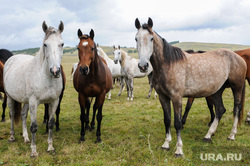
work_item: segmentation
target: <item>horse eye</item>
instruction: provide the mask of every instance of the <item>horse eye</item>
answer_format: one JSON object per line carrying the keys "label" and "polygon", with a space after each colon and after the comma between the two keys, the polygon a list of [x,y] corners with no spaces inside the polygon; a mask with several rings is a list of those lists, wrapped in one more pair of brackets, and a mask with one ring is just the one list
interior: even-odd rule
{"label": "horse eye", "polygon": [[94,48],[94,47],[92,47],[91,49],[93,52]]}
{"label": "horse eye", "polygon": [[64,45],[64,43],[62,43],[61,46],[62,48]]}
{"label": "horse eye", "polygon": [[152,42],[154,38],[152,36],[151,40]]}
{"label": "horse eye", "polygon": [[45,45],[44,43],[44,47],[47,47],[46,43]]}
{"label": "horse eye", "polygon": [[135,38],[136,43],[137,42],[137,38]]}

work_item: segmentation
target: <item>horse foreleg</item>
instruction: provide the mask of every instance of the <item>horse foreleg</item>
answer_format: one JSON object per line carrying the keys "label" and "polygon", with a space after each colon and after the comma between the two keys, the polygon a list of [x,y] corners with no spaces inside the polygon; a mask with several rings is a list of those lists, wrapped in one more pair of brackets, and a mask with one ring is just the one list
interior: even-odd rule
{"label": "horse foreleg", "polygon": [[161,148],[165,150],[169,150],[170,148],[170,146],[169,145],[172,139],[170,130],[171,120],[171,110],[170,101],[169,99],[165,99],[160,96],[159,95],[159,99],[163,109],[164,119],[165,130],[166,136],[165,141]]}
{"label": "horse foreleg", "polygon": [[49,114],[48,129],[49,129],[48,136],[48,150],[47,150],[48,152],[53,151],[54,151],[53,144],[53,142],[52,135],[55,122],[55,113],[59,103],[59,99],[57,99],[55,100],[49,104]]}
{"label": "horse foreleg", "polygon": [[28,138],[27,125],[26,121],[27,119],[29,106],[28,104],[24,104],[23,108],[22,109],[21,116],[22,120],[23,132],[24,143],[30,143],[29,136]]}
{"label": "horse foreleg", "polygon": [[130,99],[132,102],[134,97],[133,92],[133,79],[134,78],[130,79]]}
{"label": "horse foreleg", "polygon": [[46,124],[46,133],[48,133],[48,127],[49,113],[49,105],[48,104],[44,104],[44,109],[45,107],[44,114],[44,119],[43,124]]}
{"label": "horse foreleg", "polygon": [[101,141],[101,129],[102,113],[102,109],[105,97],[105,96],[106,95],[102,94],[96,98],[96,101],[93,107],[94,113],[98,108],[98,112],[96,117],[97,121],[97,133],[96,131],[97,141],[95,142],[100,143]]}
{"label": "horse foreleg", "polygon": [[4,94],[4,100],[2,104],[3,111],[2,115],[2,119],[1,122],[5,122],[5,113],[7,100],[7,96],[8,95]]}
{"label": "horse foreleg", "polygon": [[124,82],[124,77],[122,75],[120,78],[120,85],[121,87],[119,92],[117,96],[120,96],[122,92],[122,91],[124,88],[125,82],[124,84],[125,80]]}
{"label": "horse foreleg", "polygon": [[83,94],[79,93],[78,98],[80,106],[81,112],[80,116],[81,124],[81,131],[80,136],[81,134],[80,141],[85,141],[84,135],[85,137],[85,132],[84,125],[86,121],[85,108],[85,104],[87,99]]}
{"label": "horse foreleg", "polygon": [[177,141],[175,155],[177,157],[181,157],[183,154],[183,148],[182,150],[183,145],[181,137],[182,124],[181,119],[182,121],[182,98],[177,97],[172,100],[173,104],[174,112],[174,125],[176,130],[177,136]]}
{"label": "horse foreleg", "polygon": [[31,123],[30,130],[32,134],[31,147],[31,157],[35,157],[39,155],[38,154],[36,150],[36,145],[35,140],[36,132],[38,128],[37,121],[37,108],[38,104],[36,100],[37,99],[30,99],[29,102],[29,107],[30,113]]}
{"label": "horse foreleg", "polygon": [[89,115],[90,107],[91,103],[87,97],[87,100],[85,101],[86,113],[86,118],[85,125],[86,123],[85,128],[85,132],[87,130],[91,130],[90,126],[89,125]]}

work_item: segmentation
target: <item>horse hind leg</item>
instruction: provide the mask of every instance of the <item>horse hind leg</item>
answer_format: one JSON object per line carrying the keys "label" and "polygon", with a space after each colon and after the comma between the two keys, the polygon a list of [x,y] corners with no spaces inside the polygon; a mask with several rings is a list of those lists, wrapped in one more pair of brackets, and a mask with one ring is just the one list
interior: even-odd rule
{"label": "horse hind leg", "polygon": [[22,123],[23,129],[23,133],[24,143],[30,143],[29,136],[28,138],[27,125],[26,121],[27,119],[29,106],[28,104],[24,104],[24,105],[21,112]]}
{"label": "horse hind leg", "polygon": [[222,116],[226,111],[225,107],[224,107],[222,98],[222,94],[226,87],[225,84],[221,89],[214,94],[212,96],[213,102],[215,106],[215,109],[216,115],[208,131],[208,132],[204,138],[204,141],[207,142],[211,142],[212,140],[211,138],[214,134],[217,128],[219,122],[222,117]]}
{"label": "horse hind leg", "polygon": [[15,112],[14,107],[14,102],[15,102],[12,98],[8,97],[8,101],[7,99],[9,110],[9,115],[11,122],[11,127],[10,136],[8,140],[11,142],[14,142],[15,140],[15,136],[14,138],[15,133],[14,128],[14,116]]}
{"label": "horse hind leg", "polygon": [[6,105],[7,101],[7,96],[8,95],[4,94],[4,100],[2,104],[3,111],[2,115],[2,119],[1,122],[5,122],[5,112],[7,104]]}
{"label": "horse hind leg", "polygon": [[243,88],[239,89],[234,89],[232,88],[233,93],[234,97],[234,111],[233,109],[234,115],[234,120],[233,127],[230,134],[228,138],[228,140],[235,140],[235,136],[237,132],[237,125],[241,123],[241,121],[243,114],[244,107],[245,93],[245,86],[244,84]]}

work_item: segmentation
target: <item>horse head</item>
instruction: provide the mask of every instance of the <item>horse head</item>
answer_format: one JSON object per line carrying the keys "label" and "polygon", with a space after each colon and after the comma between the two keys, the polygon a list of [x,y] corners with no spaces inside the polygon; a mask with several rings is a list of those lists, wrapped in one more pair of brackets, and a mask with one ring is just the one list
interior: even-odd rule
{"label": "horse head", "polygon": [[91,63],[95,60],[97,53],[96,44],[95,46],[94,39],[94,32],[92,28],[89,34],[90,35],[83,35],[81,30],[79,28],[78,32],[78,36],[80,40],[80,41],[77,47],[78,51],[79,61],[79,68],[80,74],[84,75],[88,75],[90,71],[90,67]]}
{"label": "horse head", "polygon": [[52,77],[59,78],[60,76],[61,70],[60,66],[63,53],[63,49],[64,43],[60,33],[62,33],[64,29],[64,25],[62,21],[60,23],[57,31],[55,28],[51,27],[49,27],[49,29],[44,20],[42,26],[43,30],[45,33],[45,37],[43,43],[43,51],[44,55],[45,56],[41,57],[44,62],[45,59],[47,63],[49,68],[49,71]]}
{"label": "horse head", "polygon": [[117,64],[119,60],[120,62],[121,59],[121,53],[120,46],[119,44],[117,48],[114,44],[113,48],[114,50],[113,49],[114,59],[114,63]]}
{"label": "horse head", "polygon": [[137,44],[138,55],[140,60],[138,64],[138,66],[141,72],[147,72],[149,65],[150,58],[153,53],[153,46],[154,40],[152,28],[153,26],[153,22],[151,18],[148,19],[148,23],[141,26],[140,21],[139,23],[138,17],[135,21],[135,26],[138,30],[138,31],[135,37]]}

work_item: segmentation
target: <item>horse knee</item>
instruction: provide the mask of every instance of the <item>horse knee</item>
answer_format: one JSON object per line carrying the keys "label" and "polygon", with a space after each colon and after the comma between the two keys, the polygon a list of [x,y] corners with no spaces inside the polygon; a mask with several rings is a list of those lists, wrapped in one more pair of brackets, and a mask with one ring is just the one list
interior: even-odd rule
{"label": "horse knee", "polygon": [[38,128],[38,127],[37,123],[33,122],[32,123],[30,129],[31,133],[36,133],[36,132]]}
{"label": "horse knee", "polygon": [[98,113],[96,117],[98,122],[102,120],[102,114]]}
{"label": "horse knee", "polygon": [[223,117],[222,116],[226,111],[225,107],[222,107],[218,109],[216,116],[219,120]]}
{"label": "horse knee", "polygon": [[48,127],[49,129],[53,129],[55,122],[55,118],[51,118],[53,119],[49,120]]}

